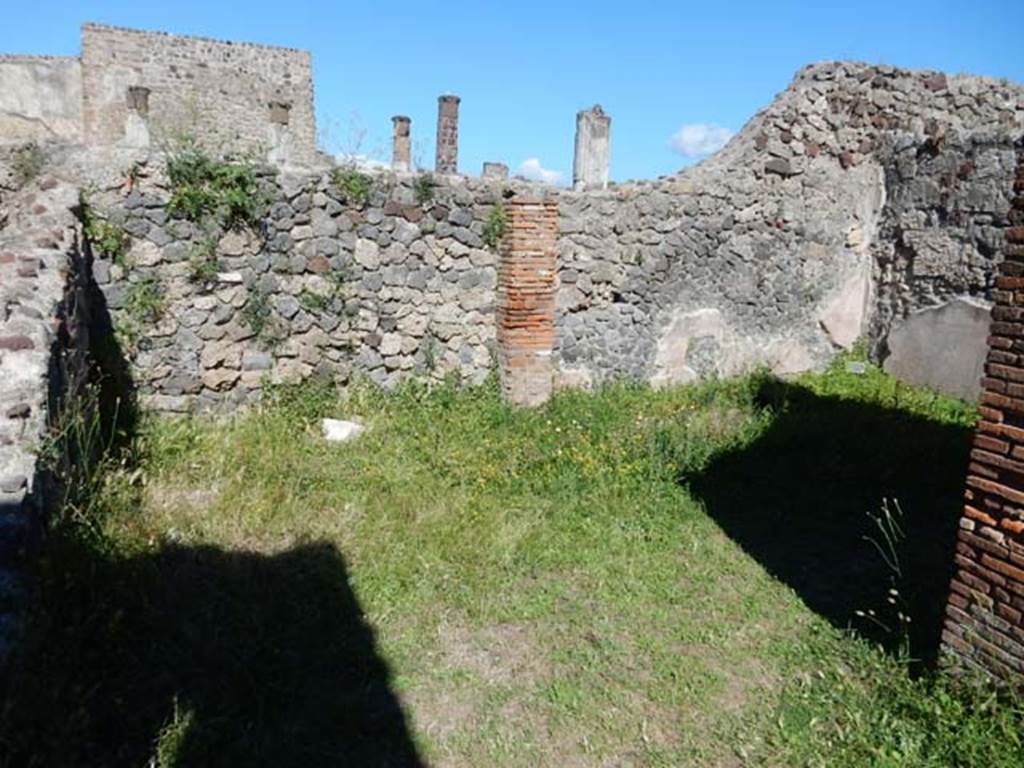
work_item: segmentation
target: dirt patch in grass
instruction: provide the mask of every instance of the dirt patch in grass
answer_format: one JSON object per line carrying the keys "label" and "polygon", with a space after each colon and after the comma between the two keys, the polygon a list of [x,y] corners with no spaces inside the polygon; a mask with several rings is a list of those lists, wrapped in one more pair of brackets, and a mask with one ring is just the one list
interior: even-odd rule
{"label": "dirt patch in grass", "polygon": [[448,668],[467,670],[488,685],[505,684],[515,681],[519,685],[529,685],[545,678],[549,672],[545,652],[536,638],[537,629],[529,625],[511,624],[498,624],[472,630],[460,625],[443,624],[438,630],[440,651],[443,662]]}
{"label": "dirt patch in grass", "polygon": [[403,697],[403,703],[411,713],[417,729],[428,736],[434,742],[444,744],[460,733],[473,727],[483,701],[482,691],[470,688],[457,689],[449,685],[440,685],[427,688],[420,688]]}
{"label": "dirt patch in grass", "polygon": [[417,728],[440,748],[432,764],[439,766],[477,765],[502,744],[529,736],[540,741],[547,728],[535,705],[534,693],[550,672],[546,651],[537,638],[537,628],[529,624],[504,623],[473,627],[458,623],[443,622],[437,629],[435,647],[429,651],[426,666],[439,672],[408,692],[403,698]]}

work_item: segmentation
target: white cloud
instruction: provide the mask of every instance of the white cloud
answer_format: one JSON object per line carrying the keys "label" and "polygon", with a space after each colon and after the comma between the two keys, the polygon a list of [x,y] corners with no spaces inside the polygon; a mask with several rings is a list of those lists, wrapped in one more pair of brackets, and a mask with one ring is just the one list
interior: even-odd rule
{"label": "white cloud", "polygon": [[381,170],[390,168],[390,164],[363,154],[350,154],[340,153],[335,156],[336,161],[339,165],[348,166],[352,166],[359,169],[368,171]]}
{"label": "white cloud", "polygon": [[563,179],[563,172],[544,168],[539,159],[535,157],[524,160],[519,166],[517,170],[517,174],[529,180],[538,181],[548,184],[557,184]]}
{"label": "white cloud", "polygon": [[735,133],[729,129],[710,123],[694,123],[692,124],[683,124],[680,128],[669,140],[669,145],[673,150],[686,157],[693,158],[702,157],[713,153],[722,148]]}

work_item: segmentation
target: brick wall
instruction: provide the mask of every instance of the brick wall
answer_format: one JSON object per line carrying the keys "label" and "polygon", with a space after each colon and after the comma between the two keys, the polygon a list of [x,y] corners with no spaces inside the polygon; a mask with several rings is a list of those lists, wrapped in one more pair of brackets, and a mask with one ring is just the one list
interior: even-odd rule
{"label": "brick wall", "polygon": [[135,87],[149,88],[148,121],[152,140],[158,144],[169,136],[187,129],[208,142],[235,150],[243,148],[275,151],[274,160],[309,161],[316,150],[311,65],[309,52],[245,43],[220,42],[207,39],[84,24],[81,45],[84,135],[87,143],[105,145],[119,142],[125,135],[129,115],[128,88]]}
{"label": "brick wall", "polygon": [[978,424],[966,481],[965,504],[956,546],[955,566],[942,638],[944,648],[957,666],[982,670],[1004,680],[1024,680],[1024,139],[1019,143],[1017,170],[1002,263],[997,277]]}
{"label": "brick wall", "polygon": [[549,398],[552,387],[552,355],[555,339],[554,319],[556,299],[556,244],[559,232],[557,200],[513,199],[507,206],[506,225],[498,274],[497,336],[499,367],[504,395],[509,402],[521,405],[536,405]]}

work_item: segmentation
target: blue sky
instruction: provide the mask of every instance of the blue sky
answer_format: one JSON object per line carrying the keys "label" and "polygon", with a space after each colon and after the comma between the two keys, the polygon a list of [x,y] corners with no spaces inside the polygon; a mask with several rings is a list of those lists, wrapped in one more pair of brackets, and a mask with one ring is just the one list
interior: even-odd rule
{"label": "blue sky", "polygon": [[553,2],[343,2],[279,1],[78,2],[53,0],[43,4],[7,2],[0,31],[0,52],[77,54],[79,24],[86,20],[126,26],[290,46],[312,50],[318,118],[336,148],[351,149],[360,130],[366,130],[359,152],[387,156],[392,114],[411,115],[415,153],[432,166],[437,94],[448,91],[461,95],[460,170],[477,174],[484,159],[505,162],[514,170],[524,163],[535,172],[571,176],[574,112],[599,102],[612,117],[612,178],[619,180],[667,174],[694,160],[678,150],[701,151],[726,134],[706,126],[735,130],[788,83],[803,64],[826,59],[848,59],[1005,77],[1024,83],[1024,53],[1019,42],[1024,25],[1024,0],[805,2]]}

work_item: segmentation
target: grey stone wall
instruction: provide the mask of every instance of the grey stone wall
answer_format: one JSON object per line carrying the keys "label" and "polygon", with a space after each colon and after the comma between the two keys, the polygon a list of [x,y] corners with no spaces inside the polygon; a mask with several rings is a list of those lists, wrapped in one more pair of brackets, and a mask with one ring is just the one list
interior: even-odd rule
{"label": "grey stone wall", "polygon": [[884,361],[886,369],[903,379],[969,397],[977,397],[987,346],[989,300],[1002,247],[1012,191],[1007,181],[1013,175],[1014,147],[1007,136],[978,134],[963,139],[938,134],[922,141],[899,136],[888,149],[886,167],[887,198],[873,252],[878,271],[878,293],[871,335],[876,356]]}
{"label": "grey stone wall", "polygon": [[[889,355],[888,334],[921,308],[960,295],[985,296],[994,270],[992,256],[1012,180],[1010,144],[1024,129],[1024,88],[1005,81],[849,63],[823,63],[806,68],[719,153],[703,163],[665,180],[620,186],[605,193],[562,196],[562,284],[560,330],[562,369],[568,381],[600,380],[618,372],[662,382],[732,374],[761,363],[783,373],[822,365],[834,352],[864,337],[880,359]],[[917,242],[916,270],[907,275],[905,240]],[[942,368],[949,353],[926,353],[930,371]]]}
{"label": "grey stone wall", "polygon": [[[344,196],[325,175],[275,176],[269,168],[263,183],[272,201],[267,218],[259,230],[216,232],[217,276],[196,281],[192,265],[208,234],[194,225],[167,215],[167,193],[156,174],[133,193],[94,200],[107,217],[130,233],[134,241],[122,260],[98,258],[93,269],[128,354],[144,404],[163,411],[206,409],[254,400],[262,384],[319,375],[344,383],[355,373],[387,386],[412,373],[439,378],[452,371],[469,380],[481,381],[492,367],[497,253],[483,241],[483,233],[491,208],[501,201],[506,186],[459,178],[435,187],[430,200],[417,202],[413,175],[377,175],[369,200],[360,205],[346,204]],[[139,296],[160,296],[159,319],[139,318]]]}
{"label": "grey stone wall", "polygon": [[144,116],[150,138],[156,145],[184,131],[196,134],[200,140],[222,149],[259,151],[277,163],[311,162],[315,154],[315,128],[310,54],[304,51],[245,43],[235,43],[118,28],[88,23],[82,26],[82,75],[84,138],[89,144],[117,144],[139,130],[129,124],[134,117],[128,103],[128,87],[149,88],[148,115]]}
{"label": "grey stone wall", "polygon": [[[136,378],[149,403],[164,411],[253,400],[262,382],[322,374],[342,381],[357,372],[387,386],[412,373],[440,376],[452,370],[473,381],[485,377],[494,357],[495,252],[482,241],[492,207],[516,194],[555,198],[559,209],[555,374],[563,385],[588,385],[621,375],[662,384],[740,373],[762,364],[781,374],[821,367],[837,352],[862,339],[897,373],[970,396],[975,385],[973,349],[980,309],[958,304],[938,321],[944,338],[961,338],[968,354],[951,365],[949,349],[922,349],[920,339],[940,337],[908,328],[945,303],[986,300],[1012,179],[1010,141],[1024,129],[1020,87],[1006,82],[835,62],[807,68],[719,154],[672,177],[589,192],[455,176],[436,179],[431,201],[418,202],[415,176],[380,174],[366,206],[350,206],[326,176],[265,176],[273,203],[261,232],[218,236],[221,278],[203,286],[189,280],[189,261],[204,234],[168,216],[158,172],[129,195],[112,191],[102,205],[135,238],[125,266],[98,263],[97,274],[115,316],[128,321],[136,284],[157,285],[168,306],[161,320],[145,328],[133,352]],[[918,357],[923,377],[898,361]],[[932,375],[956,367],[952,380]]]}
{"label": "grey stone wall", "polygon": [[82,105],[81,67],[78,58],[40,56],[0,55],[0,141],[81,141]]}
{"label": "grey stone wall", "polygon": [[87,379],[89,347],[87,265],[78,246],[81,235],[74,210],[78,204],[78,189],[48,177],[7,198],[0,207],[0,656],[6,653],[18,627],[18,608],[24,594],[21,575],[45,513],[56,500],[53,468],[41,457],[51,428],[57,429],[66,405],[79,394]]}

